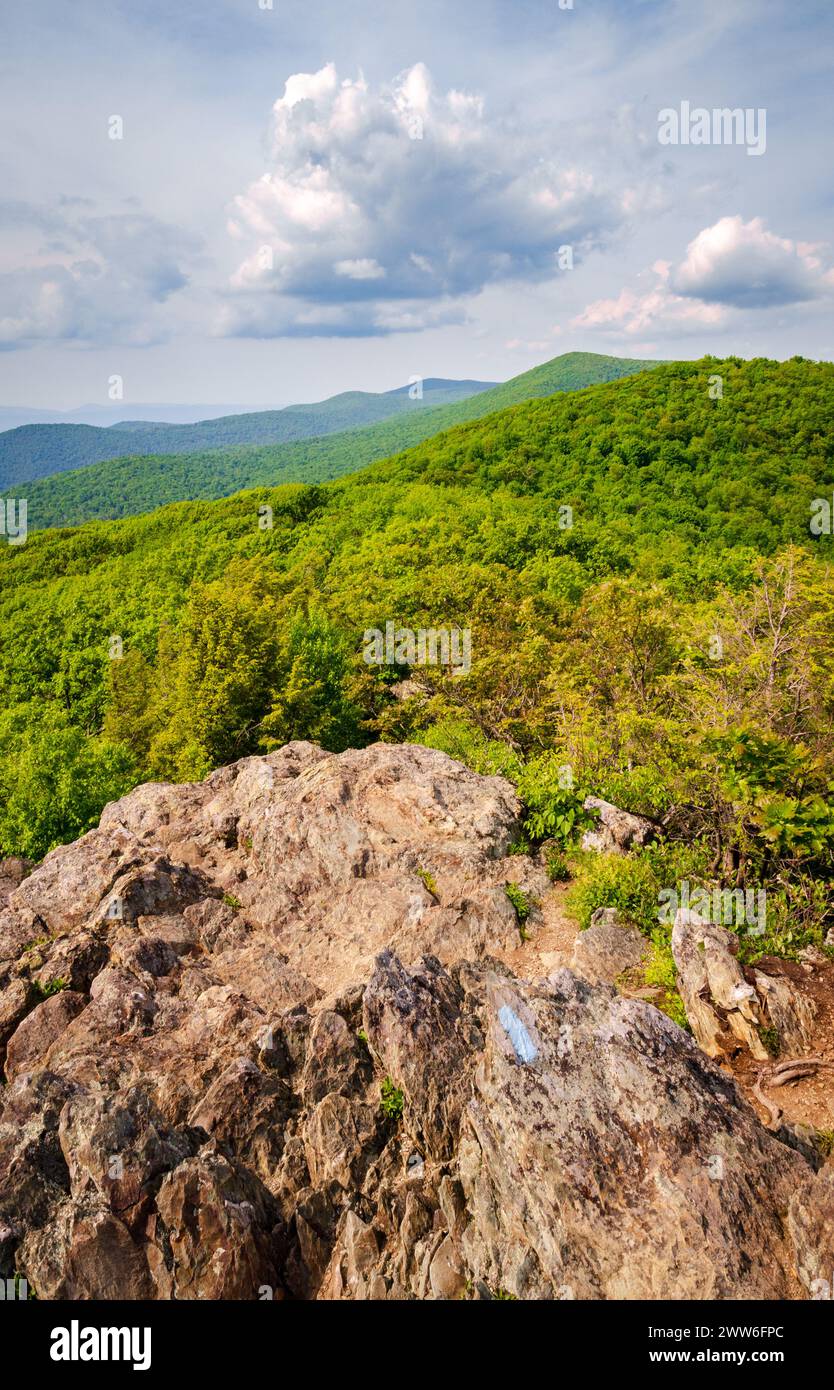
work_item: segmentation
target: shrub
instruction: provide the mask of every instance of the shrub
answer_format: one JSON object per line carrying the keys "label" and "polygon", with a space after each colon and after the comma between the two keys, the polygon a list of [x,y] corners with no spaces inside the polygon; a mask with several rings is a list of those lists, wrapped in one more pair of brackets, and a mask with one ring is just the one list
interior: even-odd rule
{"label": "shrub", "polygon": [[583,930],[589,926],[594,911],[601,907],[616,907],[623,918],[634,925],[649,939],[659,924],[660,890],[672,888],[685,879],[694,885],[702,883],[708,870],[708,853],[705,845],[699,841],[692,845],[670,842],[661,842],[637,850],[628,855],[582,855],[576,881],[568,901]]}
{"label": "shrub", "polygon": [[516,913],[516,918],[520,936],[522,941],[528,940],[529,936],[525,925],[530,915],[532,909],[536,904],[536,900],[527,895],[518,883],[508,882],[505,886],[505,892]]}
{"label": "shrub", "polygon": [[558,754],[550,752],[531,759],[520,770],[517,780],[518,791],[525,807],[524,831],[533,840],[554,838],[566,845],[573,843],[581,829],[592,824],[592,818],[583,809],[584,794],[575,786],[568,766]]}
{"label": "shrub", "polygon": [[816,1147],[823,1158],[831,1157],[834,1153],[834,1129],[827,1130],[818,1130],[816,1137]]}
{"label": "shrub", "polygon": [[550,882],[557,883],[567,881],[570,877],[570,868],[566,859],[555,847],[550,847],[546,854],[546,868]]}
{"label": "shrub", "polygon": [[402,1090],[396,1087],[390,1077],[385,1077],[381,1084],[381,1096],[380,1107],[385,1117],[392,1121],[397,1122],[402,1118],[404,1103],[404,1095]]}
{"label": "shrub", "polygon": [[743,964],[755,963],[765,954],[794,960],[802,949],[809,946],[823,948],[825,935],[830,924],[830,883],[802,875],[793,881],[772,889],[767,888],[765,932],[758,937],[742,932],[739,948],[739,958]]}
{"label": "shrub", "polygon": [[676,969],[667,935],[658,927],[653,934],[649,958],[646,965],[644,978],[647,985],[661,986],[663,993],[656,1001],[656,1006],[682,1028],[691,1032],[682,998],[676,989]]}
{"label": "shrub", "polygon": [[498,740],[489,738],[479,729],[465,719],[446,717],[436,722],[426,729],[413,735],[413,741],[446,753],[480,775],[501,775],[516,783],[522,766],[520,756],[507,744]]}
{"label": "shrub", "polygon": [[436,899],[439,897],[436,881],[431,873],[423,867],[418,867],[417,873],[423,884],[429,893]]}

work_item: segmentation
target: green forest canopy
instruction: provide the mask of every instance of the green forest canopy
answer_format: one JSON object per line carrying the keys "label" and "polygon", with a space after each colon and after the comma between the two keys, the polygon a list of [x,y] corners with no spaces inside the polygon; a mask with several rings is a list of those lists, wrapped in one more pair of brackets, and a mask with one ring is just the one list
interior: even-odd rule
{"label": "green forest canopy", "polygon": [[[397,417],[362,428],[260,447],[244,444],[170,456],[155,444],[153,454],[121,457],[60,473],[8,489],[7,495],[27,497],[30,527],[74,525],[90,519],[123,517],[142,513],[173,501],[227,496],[243,488],[285,482],[321,482],[350,473],[460,423],[479,418],[525,400],[580,388],[643,371],[653,363],[582,353],[568,353],[456,404],[433,405],[436,393],[428,393],[422,402],[411,402],[407,396],[371,397],[374,401],[396,401],[402,408]],[[212,429],[230,428],[242,421],[259,422],[259,415],[207,422]],[[330,427],[346,418],[343,406],[334,414],[336,397],[316,409],[330,408]],[[299,418],[294,408],[280,414],[285,423]],[[58,425],[40,428],[58,431]]]}
{"label": "green forest canopy", "polygon": [[382,393],[345,392],[318,403],[228,415],[187,424],[127,420],[108,427],[61,423],[26,424],[0,433],[0,486],[11,486],[117,457],[202,452],[234,445],[273,444],[359,428],[402,413],[427,410],[460,401],[495,384],[472,381],[445,381],[432,378],[424,383],[422,396],[413,398],[405,389]]}
{"label": "green forest canopy", "polygon": [[[0,546],[0,852],[36,856],[94,824],[104,803],[145,778],[197,778],[225,761],[296,738],[311,738],[335,750],[381,738],[423,740],[518,782],[533,837],[569,835],[582,823],[581,800],[589,790],[665,821],[671,838],[699,848],[701,870],[733,883],[789,871],[807,917],[816,888],[831,876],[834,837],[834,574],[830,536],[809,533],[812,499],[830,497],[834,473],[834,367],[824,363],[733,359],[675,363],[587,390],[534,400],[449,430],[336,483],[254,489],[220,501],[181,502],[141,517],[32,534],[24,547]],[[404,669],[366,666],[361,657],[363,632],[390,621],[412,628],[458,625],[472,630],[472,671],[465,679],[428,666],[414,671],[423,691],[403,702],[391,691]],[[780,928],[786,941],[803,939],[787,915]],[[724,381],[721,399],[708,390],[716,374]],[[569,788],[556,775],[566,764],[573,770]]]}

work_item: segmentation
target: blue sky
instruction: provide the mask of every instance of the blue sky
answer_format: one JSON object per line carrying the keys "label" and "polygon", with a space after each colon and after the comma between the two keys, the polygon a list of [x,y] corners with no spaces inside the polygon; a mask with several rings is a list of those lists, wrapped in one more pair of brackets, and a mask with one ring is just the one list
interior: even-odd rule
{"label": "blue sky", "polygon": [[[96,0],[41,0],[8,13],[0,71],[5,106],[0,146],[0,404],[63,408],[107,399],[108,379],[118,373],[130,400],[275,403],[317,399],[347,388],[388,389],[418,374],[503,379],[563,351],[579,349],[641,357],[697,357],[703,353],[834,358],[831,101],[834,13],[828,0],[663,0],[438,0],[302,4],[297,0],[118,0],[104,7]],[[660,143],[659,112],[694,108],[740,108],[761,126],[760,154],[743,143]]]}

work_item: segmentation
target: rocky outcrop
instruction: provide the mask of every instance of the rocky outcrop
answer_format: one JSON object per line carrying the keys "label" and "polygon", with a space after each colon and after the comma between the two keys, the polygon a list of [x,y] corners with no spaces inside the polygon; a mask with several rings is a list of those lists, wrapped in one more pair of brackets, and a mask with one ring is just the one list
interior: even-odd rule
{"label": "rocky outcrop", "polygon": [[433,749],[383,745],[335,756],[302,743],[245,760],[193,786],[146,785],[105,810],[100,827],[13,880],[0,914],[0,1022],[7,1051],[0,1117],[0,1275],[21,1270],[42,1299],[136,1299],[781,1298],[807,1297],[830,1255],[830,1191],[811,1158],[766,1129],[734,1084],[681,1029],[645,1001],[623,998],[607,981],[615,964],[636,962],[640,946],[621,926],[599,922],[586,935],[585,960],[542,979],[521,977],[524,952],[506,882],[536,883],[536,864],[508,854],[520,809],[506,781],[476,776]]}
{"label": "rocky outcrop", "polygon": [[647,941],[635,928],[619,924],[617,910],[612,907],[595,910],[589,927],[577,935],[570,964],[572,969],[592,983],[613,983],[626,971],[636,969],[644,962],[647,952]]}
{"label": "rocky outcrop", "polygon": [[738,937],[722,926],[709,923],[689,909],[678,909],[675,916],[671,945],[677,972],[677,984],[690,1025],[700,1046],[709,1057],[720,1058],[740,1046],[746,1046],[753,1057],[765,1061],[769,1055],[760,1038],[759,1030],[764,1022],[754,985],[747,980],[737,959]]}
{"label": "rocky outcrop", "polygon": [[762,1040],[762,1029],[769,1029],[777,1049],[789,1053],[804,1053],[810,1044],[817,1005],[805,987],[806,978],[799,964],[764,956],[755,968],[742,968],[737,958],[740,937],[722,926],[707,922],[690,909],[677,909],[672,935],[672,951],[677,971],[677,984],[694,1036],[708,1056],[721,1058],[745,1048],[756,1061],[769,1061],[770,1054]]}
{"label": "rocky outcrop", "polygon": [[598,827],[585,832],[582,842],[582,849],[598,852],[622,854],[647,844],[656,838],[658,831],[657,827],[645,817],[625,811],[598,797],[587,796],[583,804],[584,809],[598,816]]}

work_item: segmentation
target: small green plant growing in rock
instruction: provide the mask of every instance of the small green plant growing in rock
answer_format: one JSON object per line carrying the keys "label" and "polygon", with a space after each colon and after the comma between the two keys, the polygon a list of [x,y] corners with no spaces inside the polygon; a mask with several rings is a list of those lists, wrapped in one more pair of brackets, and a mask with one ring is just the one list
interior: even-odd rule
{"label": "small green plant growing in rock", "polygon": [[765,1048],[772,1057],[778,1056],[781,1043],[779,1031],[776,1027],[762,1025],[758,1030],[761,1042]]}
{"label": "small green plant growing in rock", "polygon": [[505,886],[505,894],[515,910],[520,937],[522,941],[530,940],[529,935],[526,929],[526,924],[534,903],[517,883],[507,882]]}
{"label": "small green plant growing in rock", "polygon": [[570,877],[570,868],[564,855],[555,848],[551,847],[546,853],[546,868],[548,876],[551,882],[558,883],[567,881]]}
{"label": "small green plant growing in rock", "polygon": [[34,981],[33,986],[36,992],[42,1000],[46,999],[68,988],[69,988],[69,981],[63,977],[59,977],[47,982]]}
{"label": "small green plant growing in rock", "polygon": [[500,1301],[517,1301],[517,1295],[516,1295],[501,1287],[499,1287],[492,1295],[493,1300]]}
{"label": "small green plant growing in rock", "polygon": [[228,906],[236,910],[240,909],[242,905],[239,899],[234,895],[230,893],[224,893],[222,899],[223,904]]}
{"label": "small green plant growing in rock", "polygon": [[357,1030],[356,1036],[359,1041],[364,1047],[368,1048],[368,1041],[367,1034],[363,1027]]}
{"label": "small green plant growing in rock", "polygon": [[397,1122],[401,1119],[403,1111],[404,1101],[403,1091],[394,1084],[390,1077],[385,1077],[381,1084],[381,1095],[380,1108],[387,1119]]}
{"label": "small green plant growing in rock", "polygon": [[418,876],[429,893],[437,899],[439,896],[436,881],[431,872],[420,866],[417,871]]}
{"label": "small green plant growing in rock", "polygon": [[815,1138],[816,1146],[820,1155],[824,1158],[831,1157],[834,1153],[834,1129],[827,1130],[818,1130]]}
{"label": "small green plant growing in rock", "polygon": [[40,937],[31,941],[24,946],[24,952],[30,952],[48,943],[49,937]]}
{"label": "small green plant growing in rock", "polygon": [[511,856],[530,854],[532,846],[529,837],[522,831],[510,844],[508,848],[508,854]]}

